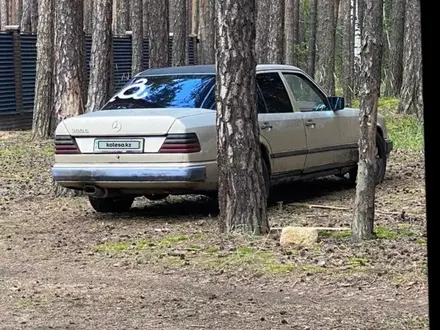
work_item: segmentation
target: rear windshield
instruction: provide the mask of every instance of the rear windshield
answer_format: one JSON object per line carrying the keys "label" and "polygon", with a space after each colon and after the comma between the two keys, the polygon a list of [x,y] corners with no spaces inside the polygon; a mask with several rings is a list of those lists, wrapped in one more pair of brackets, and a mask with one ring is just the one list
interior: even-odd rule
{"label": "rear windshield", "polygon": [[164,75],[162,76],[154,76],[136,77],[129,81],[124,88],[119,91],[103,108],[103,110],[113,109],[154,108],[199,108],[203,107],[209,109],[214,101],[212,97],[208,97],[205,103],[205,99],[210,92],[215,83],[215,75]]}

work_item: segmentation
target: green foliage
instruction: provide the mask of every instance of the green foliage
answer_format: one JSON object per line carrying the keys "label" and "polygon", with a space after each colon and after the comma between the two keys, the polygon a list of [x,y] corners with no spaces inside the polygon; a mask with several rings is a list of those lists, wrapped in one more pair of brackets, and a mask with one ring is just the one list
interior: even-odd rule
{"label": "green foliage", "polygon": [[[393,140],[394,148],[409,151],[422,151],[424,146],[424,137],[423,126],[414,115],[406,115],[397,113],[399,103],[399,99],[393,98],[380,98],[378,105],[380,114],[384,116],[385,121],[388,131],[389,136]],[[360,108],[359,100],[353,100],[353,108]]]}

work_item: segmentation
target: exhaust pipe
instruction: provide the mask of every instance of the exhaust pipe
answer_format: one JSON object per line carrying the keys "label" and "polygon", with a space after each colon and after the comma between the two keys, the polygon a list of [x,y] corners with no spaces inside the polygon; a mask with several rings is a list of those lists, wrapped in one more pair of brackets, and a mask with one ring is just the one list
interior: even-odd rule
{"label": "exhaust pipe", "polygon": [[106,188],[102,188],[95,186],[91,185],[87,185],[83,187],[83,193],[88,196],[96,198],[104,198],[108,196],[108,191]]}

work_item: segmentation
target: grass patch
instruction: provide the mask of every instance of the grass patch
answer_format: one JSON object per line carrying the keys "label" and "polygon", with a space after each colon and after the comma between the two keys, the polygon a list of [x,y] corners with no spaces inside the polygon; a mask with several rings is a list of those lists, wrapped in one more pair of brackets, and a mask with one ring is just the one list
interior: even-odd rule
{"label": "grass patch", "polygon": [[326,238],[333,238],[338,239],[347,238],[351,236],[351,231],[349,230],[339,231],[325,230],[327,231],[322,231],[320,232],[320,236]]}
{"label": "grass patch", "polygon": [[377,226],[374,230],[375,233],[378,238],[383,239],[395,239],[399,236],[394,232],[389,229],[389,228],[382,226]]}
{"label": "grass patch", "polygon": [[[410,151],[422,151],[424,146],[424,138],[423,125],[418,122],[417,118],[413,115],[408,115],[398,114],[397,111],[399,103],[399,99],[393,98],[384,98],[379,99],[378,108],[379,106],[379,113],[384,116],[385,121],[388,131],[389,136],[393,141],[395,148]],[[353,108],[359,108],[360,105],[359,100],[353,100]]]}
{"label": "grass patch", "polygon": [[364,258],[363,258],[352,257],[348,259],[349,263],[352,267],[363,267],[368,266],[368,259]]}
{"label": "grass patch", "polygon": [[104,242],[106,243],[99,244],[96,246],[95,247],[95,251],[104,252],[120,252],[129,249],[130,245],[130,244],[122,242]]}
{"label": "grass patch", "polygon": [[416,244],[424,245],[428,244],[427,243],[426,239],[422,238],[418,238],[417,240],[416,238]]}
{"label": "grass patch", "polygon": [[211,254],[213,253],[217,253],[219,251],[218,247],[212,246],[210,246],[206,248],[205,251],[206,252]]}
{"label": "grass patch", "polygon": [[188,236],[184,235],[178,235],[176,236],[168,236],[161,240],[160,243],[163,245],[169,245],[181,242],[186,241],[188,240]]}

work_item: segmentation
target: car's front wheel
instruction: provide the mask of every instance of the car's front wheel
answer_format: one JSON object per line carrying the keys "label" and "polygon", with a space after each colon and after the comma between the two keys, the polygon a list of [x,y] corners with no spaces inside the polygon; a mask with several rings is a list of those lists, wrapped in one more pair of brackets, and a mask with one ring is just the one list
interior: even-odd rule
{"label": "car's front wheel", "polygon": [[[386,172],[387,158],[384,138],[380,134],[376,134],[376,145],[375,156],[374,171],[375,181],[376,185],[381,184],[384,180]],[[354,183],[356,182],[357,176],[358,167],[356,166],[349,172],[349,176],[350,180]]]}
{"label": "car's front wheel", "polygon": [[135,197],[129,196],[112,197],[102,198],[89,197],[89,201],[91,205],[96,212],[103,213],[118,213],[127,212],[131,207]]}

